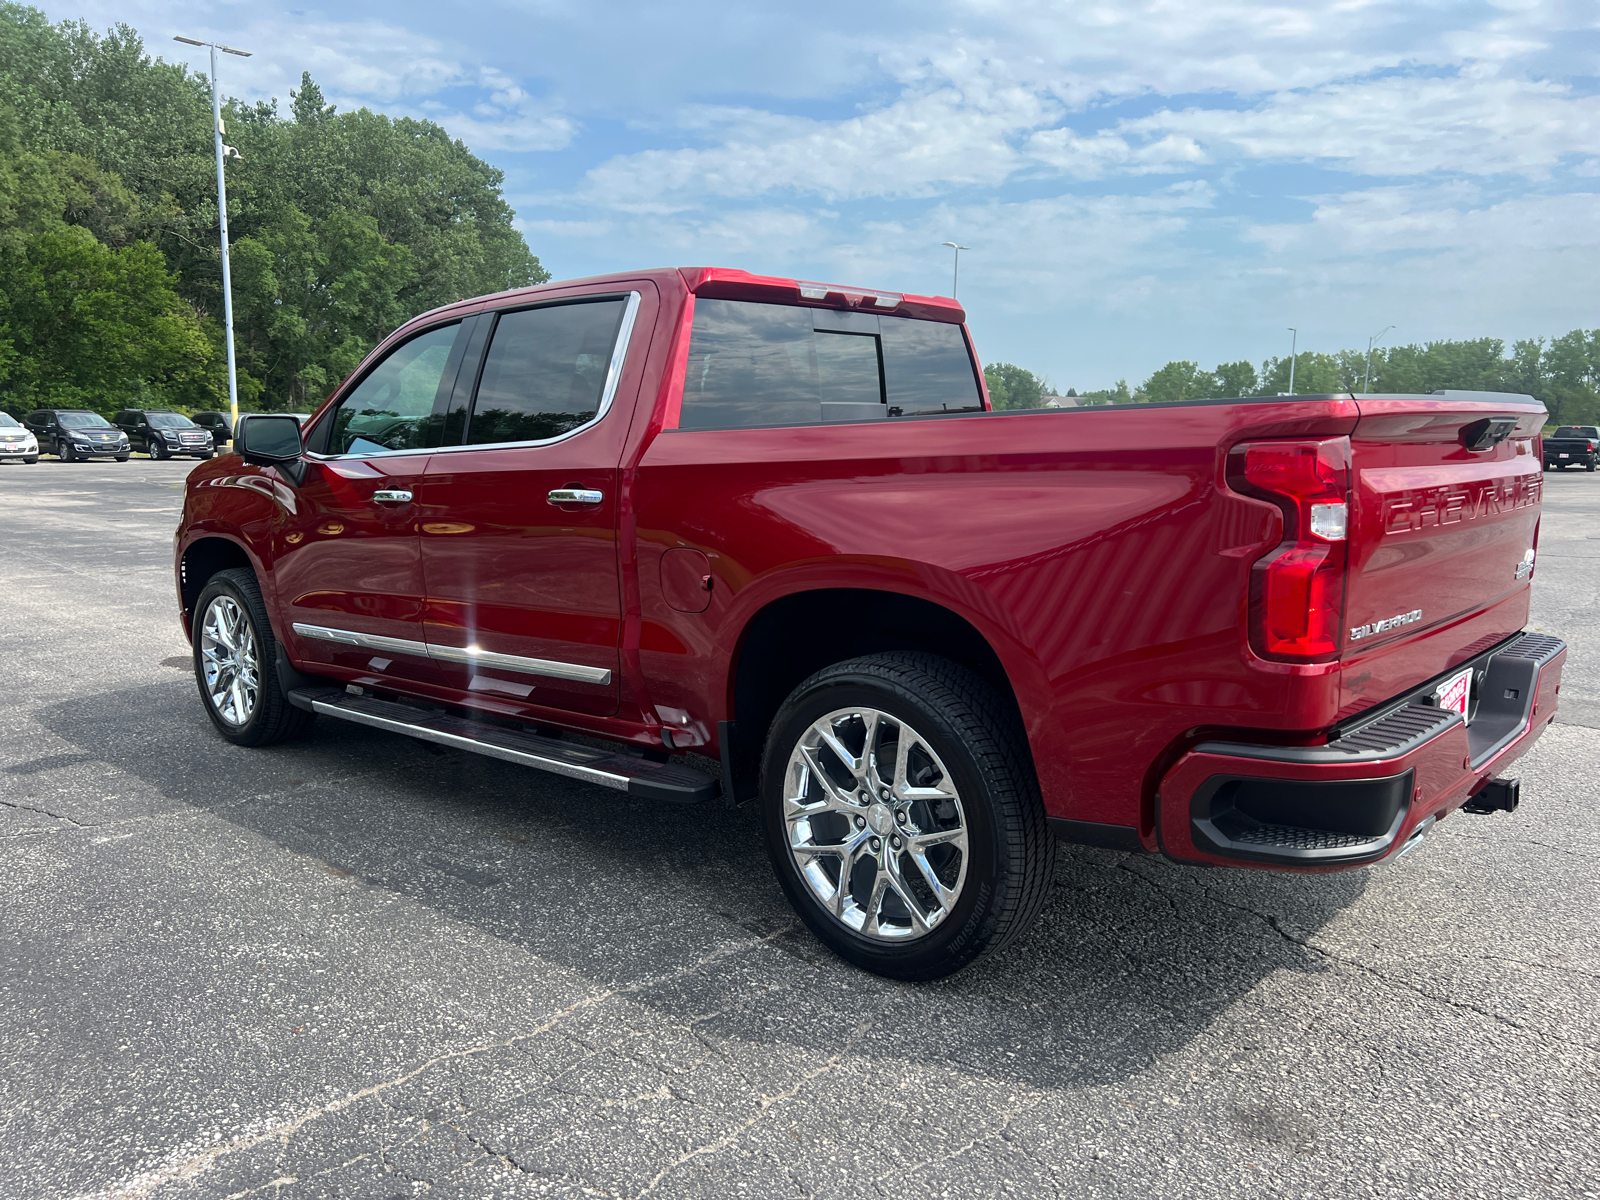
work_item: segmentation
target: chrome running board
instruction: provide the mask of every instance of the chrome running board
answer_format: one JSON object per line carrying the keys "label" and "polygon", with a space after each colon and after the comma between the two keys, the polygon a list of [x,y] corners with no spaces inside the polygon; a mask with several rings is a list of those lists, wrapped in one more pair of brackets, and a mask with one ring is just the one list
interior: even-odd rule
{"label": "chrome running board", "polygon": [[333,687],[308,687],[289,691],[289,702],[304,710],[515,763],[644,798],[694,804],[717,796],[720,787],[714,777],[678,763],[659,763],[618,750],[614,752],[438,712],[434,712]]}

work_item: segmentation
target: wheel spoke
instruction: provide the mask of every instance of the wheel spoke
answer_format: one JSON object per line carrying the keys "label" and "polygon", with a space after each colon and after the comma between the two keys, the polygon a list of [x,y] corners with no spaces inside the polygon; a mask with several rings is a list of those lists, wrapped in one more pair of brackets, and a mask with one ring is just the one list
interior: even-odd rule
{"label": "wheel spoke", "polygon": [[903,904],[910,916],[915,934],[927,932],[931,926],[924,916],[920,903],[915,899],[902,874],[899,854],[889,856],[887,876],[890,885]]}
{"label": "wheel spoke", "polygon": [[833,730],[831,721],[817,724],[816,729],[822,742],[841,760],[854,777],[859,779],[865,755],[859,757],[851,753],[838,738]]}
{"label": "wheel spoke", "polygon": [[880,911],[885,893],[888,889],[888,876],[880,867],[875,874],[869,901],[865,907],[866,917],[861,931],[869,935],[881,935]]}
{"label": "wheel spoke", "polygon": [[952,907],[958,894],[958,890],[947,887],[940,879],[922,848],[916,847],[910,851],[910,855],[924,881],[933,893],[941,909],[947,911]]}

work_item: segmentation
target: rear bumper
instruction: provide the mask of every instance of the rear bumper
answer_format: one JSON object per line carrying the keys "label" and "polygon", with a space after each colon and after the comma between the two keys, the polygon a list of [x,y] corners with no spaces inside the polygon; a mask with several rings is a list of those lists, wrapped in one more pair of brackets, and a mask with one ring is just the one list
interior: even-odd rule
{"label": "rear bumper", "polygon": [[1157,832],[1163,853],[1183,862],[1327,871],[1378,861],[1398,850],[1417,829],[1453,811],[1530,747],[1555,714],[1566,643],[1542,634],[1522,634],[1452,671],[1471,665],[1478,702],[1470,728],[1457,713],[1422,703],[1434,680],[1361,718],[1323,746],[1277,746],[1211,741],[1194,746],[1163,777],[1157,798]]}

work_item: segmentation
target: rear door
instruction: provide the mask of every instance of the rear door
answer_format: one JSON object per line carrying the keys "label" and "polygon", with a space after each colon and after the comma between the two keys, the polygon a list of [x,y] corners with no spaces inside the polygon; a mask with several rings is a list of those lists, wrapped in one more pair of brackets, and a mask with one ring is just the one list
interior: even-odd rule
{"label": "rear door", "polygon": [[1354,711],[1433,677],[1521,629],[1525,624],[1542,489],[1541,464],[1533,443],[1544,418],[1543,406],[1525,397],[1506,396],[1503,403],[1480,393],[1469,399],[1419,397],[1360,400],[1361,417],[1352,436],[1352,490],[1343,661],[1345,712]]}
{"label": "rear door", "polygon": [[[537,305],[483,314],[470,338],[486,347],[461,374],[448,417],[449,441],[428,464],[418,515],[427,598],[426,636],[430,654],[447,666],[451,687],[513,704],[537,705],[607,716],[618,711],[621,606],[617,544],[620,456],[633,409],[632,395],[618,396],[631,341],[641,360],[656,313],[653,285],[641,284],[596,294],[543,298]],[[635,371],[629,393],[639,388]]]}

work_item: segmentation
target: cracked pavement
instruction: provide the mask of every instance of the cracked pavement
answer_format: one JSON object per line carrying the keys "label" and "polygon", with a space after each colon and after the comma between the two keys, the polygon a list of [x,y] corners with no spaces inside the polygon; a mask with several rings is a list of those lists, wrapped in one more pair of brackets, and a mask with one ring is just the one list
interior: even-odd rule
{"label": "cracked pavement", "polygon": [[0,965],[0,1196],[70,1200],[389,1197],[1544,1197],[1600,1194],[1600,666],[1600,484],[1585,474],[1548,475],[1533,623],[1570,641],[1561,717],[1520,765],[1524,802],[1517,815],[1452,816],[1398,865],[1314,878],[1182,868],[1151,857],[1067,849],[1052,898],[1034,931],[1000,957],[940,985],[895,985],[832,960],[789,912],[765,862],[755,810],[670,808],[382,733],[323,721],[309,742],[259,752],[214,737],[195,696],[174,601],[169,556],[187,463],[128,462],[0,468],[6,570],[0,621],[10,684],[0,695],[0,847],[6,947]]}

